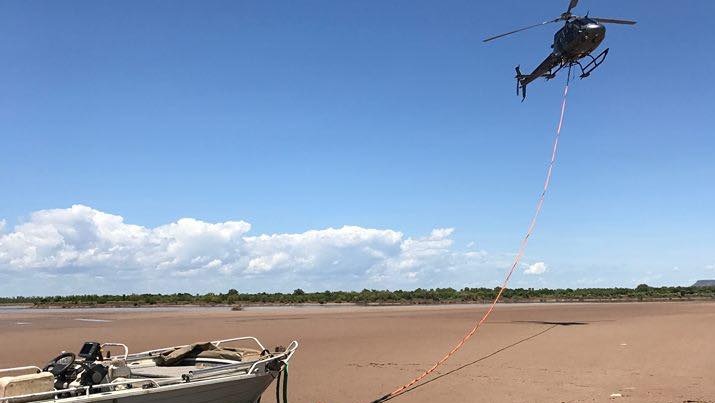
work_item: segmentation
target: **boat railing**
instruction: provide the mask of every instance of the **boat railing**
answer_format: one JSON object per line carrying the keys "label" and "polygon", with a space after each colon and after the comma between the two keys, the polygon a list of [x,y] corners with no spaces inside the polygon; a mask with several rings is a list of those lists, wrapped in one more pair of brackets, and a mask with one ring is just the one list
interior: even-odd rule
{"label": "boat railing", "polygon": [[[284,352],[277,357],[283,356],[282,361],[287,364],[297,349],[299,344],[298,341],[294,340],[289,345]],[[276,358],[276,356],[268,358],[254,362],[248,372],[250,374],[254,373],[259,365],[264,364]]]}
{"label": "boat railing", "polygon": [[[233,364],[229,364],[208,368],[189,371],[187,374],[182,375],[182,379],[186,382],[206,377],[219,375],[227,373],[232,373],[244,369],[248,367],[246,374],[254,374],[259,368],[272,361],[279,360],[287,363],[291,358],[298,347],[298,342],[293,340],[285,350],[279,354],[270,355],[269,357],[252,362],[247,363],[243,362]],[[251,363],[250,367],[247,366]]]}
{"label": "boat railing", "polygon": [[[30,401],[45,398],[52,398],[56,399],[57,396],[68,393],[78,395],[82,394],[90,396],[92,389],[114,388],[115,391],[117,386],[126,385],[132,385],[141,384],[141,388],[150,387],[158,387],[162,386],[154,379],[131,379],[129,380],[125,380],[95,385],[84,386],[80,386],[43,392],[7,397],[0,397],[0,403],[9,403],[17,401]],[[161,379],[165,383],[170,380],[174,383],[181,381],[181,378],[175,378],[173,379]]]}
{"label": "boat railing", "polygon": [[121,343],[105,343],[101,344],[101,349],[103,349],[106,347],[116,346],[117,347],[123,347],[124,351],[124,355],[120,358],[126,359],[129,355],[129,350],[127,346],[125,344]]}
{"label": "boat railing", "polygon": [[259,347],[261,351],[267,350],[266,349],[262,343],[256,338],[252,336],[247,336],[243,337],[240,337],[221,340],[214,341],[210,342],[218,348],[221,344],[226,343],[238,341],[251,340],[255,342]]}
{"label": "boat railing", "polygon": [[[185,345],[175,346],[150,350],[142,352],[131,354],[127,354],[126,358],[128,361],[141,359],[159,354],[165,352],[189,346],[189,344]],[[246,336],[244,337],[240,337],[225,339],[220,340],[210,341],[210,343],[217,347],[224,343],[247,340],[255,342],[260,349],[260,351],[265,351],[266,349],[262,343],[255,337],[251,336]]]}
{"label": "boat railing", "polygon": [[37,372],[35,373],[43,372],[41,371],[43,370],[36,366],[21,366],[23,367],[19,367],[0,369],[0,377],[8,376],[12,376],[8,374],[26,372],[31,370]]}

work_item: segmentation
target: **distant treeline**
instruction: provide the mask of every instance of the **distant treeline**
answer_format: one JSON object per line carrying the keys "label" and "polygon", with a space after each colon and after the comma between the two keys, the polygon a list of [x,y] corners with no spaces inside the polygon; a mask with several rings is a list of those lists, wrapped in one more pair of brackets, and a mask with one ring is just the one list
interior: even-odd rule
{"label": "distant treeline", "polygon": [[[317,292],[306,292],[298,288],[291,293],[241,293],[234,288],[225,293],[191,294],[187,293],[161,294],[84,295],[39,297],[0,297],[0,304],[32,304],[38,306],[60,306],[64,307],[101,305],[110,306],[179,305],[185,304],[208,305],[304,304],[308,303],[405,304],[472,303],[492,301],[500,288],[465,288],[458,290],[452,288],[418,289],[410,291],[396,290],[329,291]],[[584,302],[607,301],[635,301],[715,299],[715,287],[650,287],[644,283],[634,288],[530,289],[507,289],[503,295],[503,302]]]}

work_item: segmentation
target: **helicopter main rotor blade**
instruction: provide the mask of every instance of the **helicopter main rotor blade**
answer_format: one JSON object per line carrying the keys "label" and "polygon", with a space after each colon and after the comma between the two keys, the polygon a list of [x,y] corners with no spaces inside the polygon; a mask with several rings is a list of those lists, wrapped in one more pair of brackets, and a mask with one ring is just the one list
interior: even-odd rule
{"label": "helicopter main rotor blade", "polygon": [[487,42],[509,35],[537,27],[551,23],[553,23],[561,20],[560,16],[559,18],[552,20],[545,21],[541,23],[536,24],[515,30],[509,32],[484,39],[483,42]]}
{"label": "helicopter main rotor blade", "polygon": [[570,14],[573,8],[575,8],[578,4],[579,0],[570,0],[570,2],[567,10],[565,14]]}
{"label": "helicopter main rotor blade", "polygon": [[611,23],[615,24],[632,25],[636,24],[636,21],[628,20],[615,19],[605,18],[593,17],[589,17],[589,19],[593,20],[599,23]]}

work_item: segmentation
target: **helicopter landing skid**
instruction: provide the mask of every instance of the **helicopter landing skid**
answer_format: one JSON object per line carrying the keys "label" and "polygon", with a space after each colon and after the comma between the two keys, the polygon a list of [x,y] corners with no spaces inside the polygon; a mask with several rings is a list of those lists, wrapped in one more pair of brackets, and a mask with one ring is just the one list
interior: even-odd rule
{"label": "helicopter landing skid", "polygon": [[582,79],[590,76],[591,72],[594,70],[604,62],[607,55],[609,51],[609,47],[604,50],[598,56],[594,57],[591,54],[585,55],[591,58],[591,61],[584,66],[578,61],[573,62],[573,64],[577,64],[581,69],[582,73],[579,77]]}

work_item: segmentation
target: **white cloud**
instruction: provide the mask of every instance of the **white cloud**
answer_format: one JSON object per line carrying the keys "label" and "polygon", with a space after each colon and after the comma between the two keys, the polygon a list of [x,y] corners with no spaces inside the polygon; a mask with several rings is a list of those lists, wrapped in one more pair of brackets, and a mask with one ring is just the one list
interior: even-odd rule
{"label": "white cloud", "polygon": [[542,274],[546,272],[548,267],[547,266],[544,262],[536,262],[536,263],[529,265],[527,269],[523,272],[526,274],[537,275]]}
{"label": "white cloud", "polygon": [[[425,237],[406,237],[400,231],[349,226],[306,231],[302,233],[286,233],[250,235],[251,225],[243,221],[210,223],[191,218],[183,218],[171,223],[152,228],[126,223],[121,216],[105,213],[80,204],[70,208],[43,210],[32,213],[27,221],[0,235],[0,274],[16,280],[26,278],[43,279],[43,283],[64,285],[72,292],[80,292],[76,287],[85,286],[93,290],[88,283],[73,280],[95,276],[105,277],[102,284],[115,282],[113,288],[131,292],[139,288],[159,287],[169,290],[188,287],[197,290],[226,288],[226,281],[239,281],[244,284],[271,284],[272,289],[292,289],[293,285],[358,289],[365,286],[390,287],[413,284],[417,280],[428,282],[436,279],[451,282],[440,273],[450,272],[469,277],[472,269],[484,264],[486,252],[458,252],[451,250],[453,228],[437,228]],[[9,294],[8,290],[0,290],[0,294]]]}
{"label": "white cloud", "polygon": [[66,209],[41,210],[32,214],[28,221],[15,227],[13,231],[0,237],[0,268],[20,270],[45,269],[150,270],[187,270],[198,269],[215,260],[234,256],[236,244],[240,243],[242,235],[250,230],[250,224],[240,221],[211,224],[188,218],[181,219],[174,223],[150,229],[141,226],[126,224],[121,216],[108,214],[82,205],[76,205]]}

